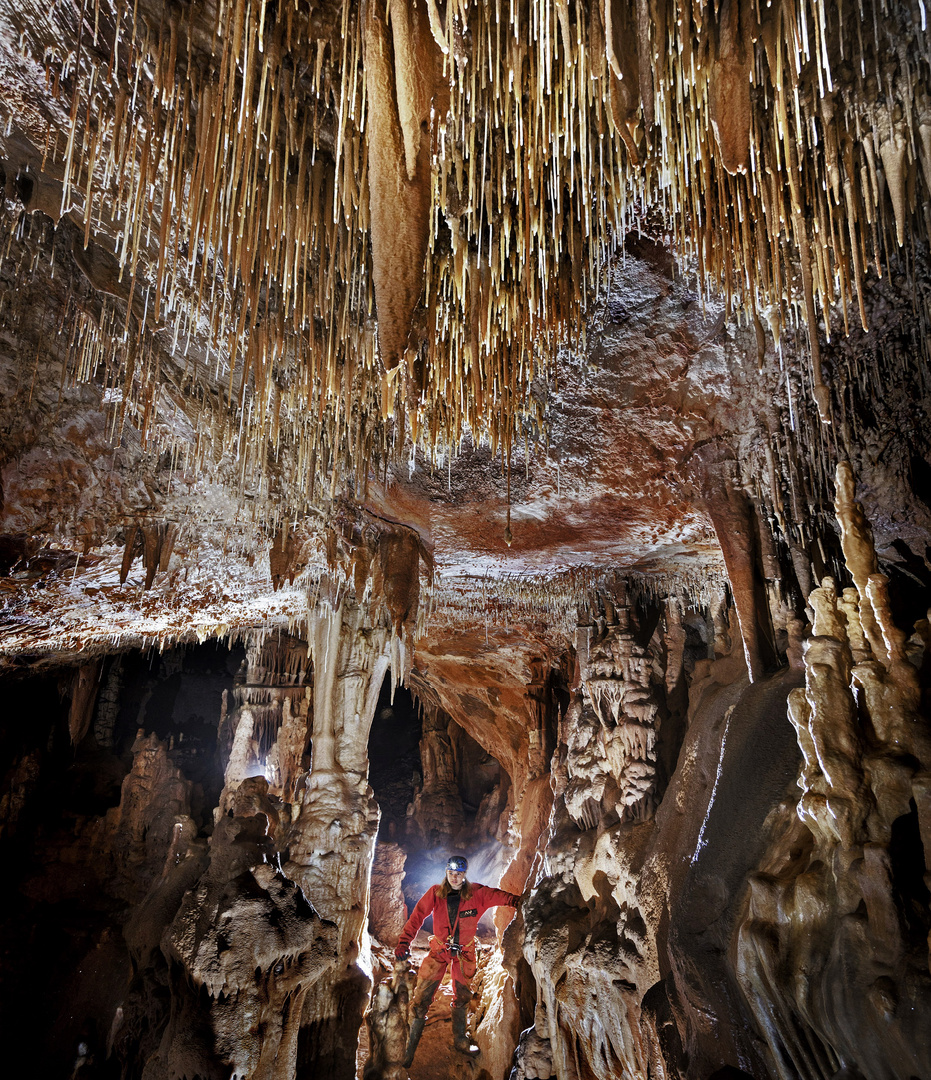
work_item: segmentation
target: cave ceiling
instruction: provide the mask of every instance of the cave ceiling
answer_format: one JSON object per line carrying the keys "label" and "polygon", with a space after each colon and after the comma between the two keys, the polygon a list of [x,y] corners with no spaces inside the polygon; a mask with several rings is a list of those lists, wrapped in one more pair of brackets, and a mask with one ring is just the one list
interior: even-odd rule
{"label": "cave ceiling", "polygon": [[[914,472],[927,470],[928,250],[931,137],[928,37],[922,0],[905,3],[526,3],[280,3],[240,0],[196,4],[65,0],[0,8],[0,154],[3,176],[0,282],[3,664],[274,626],[306,627],[309,607],[347,591],[384,597],[397,626],[416,617],[418,630],[518,624],[566,641],[591,585],[625,574],[649,590],[718,587],[730,571],[726,520],[735,492],[753,503],[782,553],[821,544],[815,564],[829,568],[833,463],[853,460],[884,558],[925,557],[931,519]],[[423,595],[404,598],[398,565],[423,578]],[[382,536],[393,535],[404,557],[379,555]]]}

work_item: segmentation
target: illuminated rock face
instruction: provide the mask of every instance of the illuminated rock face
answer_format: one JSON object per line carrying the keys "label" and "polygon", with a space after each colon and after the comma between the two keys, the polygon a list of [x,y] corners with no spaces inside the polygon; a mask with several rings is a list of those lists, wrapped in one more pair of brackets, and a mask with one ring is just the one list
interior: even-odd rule
{"label": "illuminated rock face", "polygon": [[[906,652],[906,637],[891,617],[886,578],[878,573],[869,526],[853,496],[853,478],[847,463],[838,467],[836,505],[847,568],[859,588],[845,591],[842,604],[830,580],[812,598],[817,623],[805,649],[805,688],[792,691],[789,711],[803,754],[799,800],[777,809],[768,825],[769,846],[759,874],[752,877],[747,913],[740,932],[739,971],[742,987],[767,1042],[778,1076],[832,1076],[840,1069],[855,1069],[866,1076],[923,1075],[931,1066],[931,1052],[921,1030],[927,1022],[929,995],[929,905],[928,844],[931,807],[928,800],[929,726],[921,708],[919,670],[927,661],[919,640]],[[805,981],[779,977],[784,968],[805,970]]]}
{"label": "illuminated rock face", "polygon": [[642,820],[653,815],[656,783],[657,694],[651,692],[652,662],[650,651],[635,641],[628,608],[622,603],[614,611],[617,622],[609,623],[592,638],[591,628],[579,627],[578,638],[583,691],[578,697],[570,720],[566,764],[568,784],[565,796],[567,811],[578,826],[594,827],[605,815],[623,820]]}
{"label": "illuminated rock face", "polygon": [[[542,1005],[534,1039],[525,1040],[523,1075],[538,1075],[541,1047],[550,1057],[553,1075],[570,1075],[581,1057],[591,1075],[610,1077],[627,1068],[658,1076],[710,1075],[724,1065],[758,1076],[919,1076],[928,1070],[927,1042],[920,1033],[931,1017],[927,840],[928,717],[921,705],[927,671],[925,622],[909,642],[892,617],[885,576],[869,575],[865,601],[849,588],[840,599],[830,579],[810,596],[815,622],[804,648],[804,677],[791,669],[750,685],[724,658],[699,661],[692,673],[688,723],[671,781],[655,811],[634,822],[616,802],[630,757],[612,761],[603,703],[623,700],[622,688],[580,679],[556,760],[557,799],[547,853],[549,869],[525,911],[529,932],[524,951],[536,975]],[[836,508],[848,571],[876,567],[869,527],[855,501],[849,464],[838,467]],[[609,623],[586,653],[605,665],[605,643],[624,639]],[[654,710],[666,701],[657,681],[648,696]],[[861,627],[876,627],[877,659]]]}
{"label": "illuminated rock face", "polygon": [[209,866],[194,888],[185,893],[175,917],[164,933],[161,945],[172,969],[172,1013],[158,1050],[146,1063],[145,1076],[206,1075],[229,1066],[239,1075],[273,1078],[294,1076],[304,1005],[315,984],[335,965],[338,926],[320,918],[296,883],[268,864],[266,857],[273,847],[265,830],[272,814],[257,812],[247,817],[221,816],[211,840]]}
{"label": "illuminated rock face", "polygon": [[[835,478],[843,571],[866,576],[866,597],[826,576],[808,598],[812,619],[801,662],[750,679],[736,612],[723,596],[657,598],[616,577],[597,588],[565,654],[528,636],[521,644],[498,626],[485,635],[423,635],[413,652],[410,682],[423,696],[420,769],[410,793],[407,824],[376,845],[379,812],[368,778],[368,739],[382,684],[408,646],[392,641],[392,617],[343,599],[317,612],[309,642],[276,633],[256,634],[212,679],[210,697],[192,688],[182,652],[167,653],[148,684],[142,661],[106,661],[90,694],[76,676],[50,730],[9,758],[4,842],[32,853],[16,877],[4,931],[49,917],[42,905],[71,904],[61,988],[43,990],[49,1002],[80,1001],[77,1016],[54,1037],[38,1022],[50,1062],[75,1053],[153,1078],[195,1074],[285,1078],[311,1070],[351,1078],[366,1009],[367,1076],[401,1076],[413,979],[392,967],[391,949],[404,919],[404,869],[432,850],[434,880],[452,843],[471,854],[475,876],[527,894],[522,913],[503,930],[501,953],[484,946],[472,1023],[488,1075],[525,1077],[712,1076],[726,1067],[754,1077],[922,1076],[928,1067],[922,1034],[931,1019],[927,861],[929,761],[927,622],[908,638],[897,624],[889,579],[878,573],[874,543],[846,462]],[[75,817],[78,785],[42,811],[43,778],[74,769],[96,788],[109,775],[110,810],[92,801]],[[440,1064],[453,1077],[469,1075],[466,1059],[448,1061],[442,1002],[414,1080]],[[28,955],[12,971],[28,979]]]}

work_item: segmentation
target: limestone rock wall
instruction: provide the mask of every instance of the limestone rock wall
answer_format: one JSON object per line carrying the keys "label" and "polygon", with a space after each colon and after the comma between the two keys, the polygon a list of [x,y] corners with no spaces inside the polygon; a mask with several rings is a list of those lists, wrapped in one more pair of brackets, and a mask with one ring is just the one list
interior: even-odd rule
{"label": "limestone rock wall", "polygon": [[[303,1074],[400,1078],[413,982],[390,958],[418,858],[436,881],[448,845],[461,843],[473,859],[473,877],[526,894],[521,916],[499,913],[483,944],[470,1024],[482,1053],[479,1066],[448,1055],[448,1011],[440,1000],[412,1080],[426,1080],[437,1063],[456,1080],[481,1070],[494,1080],[605,1080],[624,1075],[681,1080],[747,1076],[760,1080],[910,1080],[929,1071],[924,1033],[931,1023],[928,847],[931,818],[928,620],[910,627],[877,554],[850,467],[842,464],[835,479],[839,561],[797,609],[779,583],[805,577],[788,551],[744,552],[766,584],[755,600],[770,610],[774,666],[749,665],[745,617],[726,588],[649,590],[635,580],[602,578],[579,613],[573,648],[498,628],[492,635],[395,636],[393,622],[339,588],[316,608],[308,641],[278,633],[253,634],[198,691],[183,654],[167,652],[157,661],[131,655],[67,672],[41,702],[50,732],[15,738],[4,728],[4,844],[16,876],[1,917],[6,940],[31,923],[52,937],[37,955],[63,957],[54,987],[31,975],[36,998],[47,1002],[48,1066],[91,1078],[98,1069],[156,1080],[188,1075],[286,1079]],[[379,838],[379,810],[369,779],[369,737],[383,683],[400,663],[423,712],[420,767],[405,826]],[[13,975],[26,971],[40,931],[9,952]],[[13,983],[1,977],[2,1002],[9,1008]]]}
{"label": "limestone rock wall", "polygon": [[[878,573],[870,529],[855,498],[852,472],[844,463],[838,468],[836,505],[847,567],[856,585],[839,595],[833,579],[825,579],[810,599],[816,619],[804,651],[805,686],[790,693],[789,711],[802,753],[798,796],[775,809],[767,825],[768,848],[758,874],[754,874],[739,937],[738,965],[741,987],[767,1043],[770,1067],[778,1077],[829,1077],[838,1074],[883,1078],[921,1076],[931,1071],[931,1046],[926,1036],[931,1020],[929,857],[931,853],[931,732],[920,673],[927,668],[925,622],[910,640],[891,616],[886,576]],[[804,980],[784,974],[805,971]]]}
{"label": "limestone rock wall", "polygon": [[[848,464],[838,468],[836,510],[847,573],[856,585],[842,590],[828,577],[810,595],[811,627],[796,662],[771,675],[748,671],[746,636],[707,609],[705,627],[714,658],[687,655],[682,631],[693,616],[669,604],[648,643],[649,623],[614,594],[602,598],[600,618],[579,627],[578,670],[553,761],[555,803],[526,918],[525,957],[533,972],[537,996],[533,1028],[522,1037],[514,1077],[703,1077],[720,1076],[901,1078],[925,1075],[931,1007],[929,975],[928,789],[927,622],[920,619],[911,636],[897,625]],[[677,736],[657,753],[664,725]],[[673,765],[660,783],[660,756]],[[688,701],[680,694],[687,664]]]}

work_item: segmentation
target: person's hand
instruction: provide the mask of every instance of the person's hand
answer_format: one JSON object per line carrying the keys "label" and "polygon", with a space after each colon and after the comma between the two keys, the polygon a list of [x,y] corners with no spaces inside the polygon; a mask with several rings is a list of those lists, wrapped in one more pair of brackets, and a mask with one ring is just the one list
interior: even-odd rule
{"label": "person's hand", "polygon": [[395,957],[397,961],[404,962],[410,959],[410,951],[409,947],[399,945],[395,951]]}

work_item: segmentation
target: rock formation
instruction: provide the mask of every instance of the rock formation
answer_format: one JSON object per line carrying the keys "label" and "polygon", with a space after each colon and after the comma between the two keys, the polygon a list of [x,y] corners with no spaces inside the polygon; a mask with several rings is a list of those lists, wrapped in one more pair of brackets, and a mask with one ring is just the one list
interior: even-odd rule
{"label": "rock formation", "polygon": [[[924,0],[665,3],[660,0],[294,0],[3,2],[0,10],[0,848],[7,871],[0,913],[0,1003],[8,1071],[78,1078],[581,1080],[930,1080],[931,1009],[931,43]],[[519,915],[500,909],[480,927],[470,1024],[480,1058],[451,1052],[449,994],[439,992],[412,1068],[402,1066],[416,976],[392,954],[407,913],[453,852],[468,856],[471,877],[524,896]]]}
{"label": "rock formation", "polygon": [[[817,619],[805,647],[805,688],[791,691],[788,710],[803,754],[798,803],[776,807],[768,824],[769,846],[759,872],[751,878],[747,910],[740,930],[739,971],[741,985],[766,1041],[773,1071],[780,1076],[832,1076],[844,1068],[868,1076],[922,1075],[931,1065],[923,1027],[929,989],[927,840],[929,835],[928,766],[930,749],[928,724],[919,711],[919,673],[905,653],[905,635],[895,624],[889,605],[887,578],[875,571],[876,557],[869,526],[853,497],[854,481],[848,462],[838,465],[836,508],[847,569],[858,587],[845,591],[842,606],[830,579],[811,596]],[[787,948],[806,973],[804,984],[783,984],[775,977]]]}

